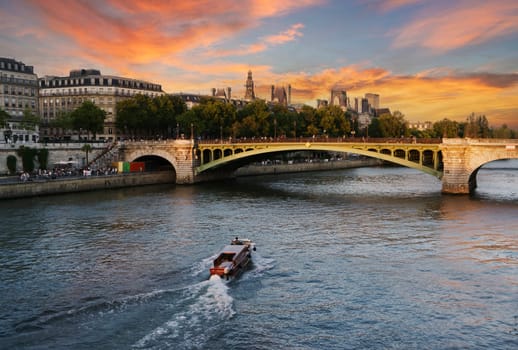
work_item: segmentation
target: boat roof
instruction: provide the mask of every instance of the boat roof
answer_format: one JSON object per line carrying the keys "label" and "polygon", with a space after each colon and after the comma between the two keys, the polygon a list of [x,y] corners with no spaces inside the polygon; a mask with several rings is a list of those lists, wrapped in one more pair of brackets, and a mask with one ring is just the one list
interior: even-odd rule
{"label": "boat roof", "polygon": [[238,253],[247,248],[247,246],[245,245],[227,245],[223,248],[222,253]]}

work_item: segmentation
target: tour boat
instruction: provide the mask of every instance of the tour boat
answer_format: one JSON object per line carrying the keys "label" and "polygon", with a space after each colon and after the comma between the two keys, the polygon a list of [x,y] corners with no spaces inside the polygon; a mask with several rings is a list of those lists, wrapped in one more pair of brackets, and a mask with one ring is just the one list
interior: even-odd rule
{"label": "tour boat", "polygon": [[210,268],[210,276],[217,275],[227,280],[238,275],[251,261],[252,250],[256,251],[255,243],[248,239],[239,239],[237,236],[236,239],[232,240],[231,244],[224,247],[223,249],[213,261],[213,267]]}

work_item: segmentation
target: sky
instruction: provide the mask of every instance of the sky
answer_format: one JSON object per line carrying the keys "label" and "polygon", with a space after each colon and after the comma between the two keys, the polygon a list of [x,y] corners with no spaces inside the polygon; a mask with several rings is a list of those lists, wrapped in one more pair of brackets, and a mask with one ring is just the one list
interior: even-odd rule
{"label": "sky", "polygon": [[248,70],[252,71],[257,97],[270,100],[270,85],[292,87],[291,102],[316,107],[316,99],[330,99],[332,89],[345,90],[351,99],[373,93],[380,94],[380,106],[403,112],[407,121],[465,120],[472,113],[485,116],[495,128],[504,124],[518,130],[518,0],[281,0],[201,0],[197,1],[125,0],[0,0],[0,56],[11,58],[33,66],[37,75],[68,76],[70,70],[85,68],[99,69],[104,74],[140,79],[160,84],[166,93],[184,92],[209,95],[212,88],[232,88],[233,98],[243,98]]}

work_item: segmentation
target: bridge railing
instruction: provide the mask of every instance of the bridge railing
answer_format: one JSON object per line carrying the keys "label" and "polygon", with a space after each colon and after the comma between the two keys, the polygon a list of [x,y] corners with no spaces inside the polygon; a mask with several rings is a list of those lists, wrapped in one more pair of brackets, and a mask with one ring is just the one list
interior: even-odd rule
{"label": "bridge railing", "polygon": [[308,137],[288,138],[280,137],[276,138],[270,137],[253,137],[251,138],[246,138],[210,139],[203,139],[197,140],[198,144],[231,144],[254,143],[304,143],[308,142],[313,143],[320,143],[324,142],[335,143],[383,143],[392,144],[396,143],[405,144],[440,144],[443,140],[440,138],[383,138],[359,137],[339,137],[335,138],[329,137]]}
{"label": "bridge railing", "polygon": [[518,144],[518,139],[500,139],[480,138],[482,139],[476,138],[444,138],[443,141],[444,144],[457,145],[465,145],[476,144],[480,145],[485,144]]}

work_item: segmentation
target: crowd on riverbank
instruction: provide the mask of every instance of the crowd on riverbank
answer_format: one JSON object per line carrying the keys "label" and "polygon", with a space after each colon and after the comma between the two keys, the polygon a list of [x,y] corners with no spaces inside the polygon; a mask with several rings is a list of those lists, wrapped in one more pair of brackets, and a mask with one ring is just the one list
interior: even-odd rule
{"label": "crowd on riverbank", "polygon": [[96,169],[94,170],[88,168],[84,169],[70,167],[68,168],[54,168],[49,170],[43,169],[39,169],[31,173],[25,171],[16,176],[6,176],[0,177],[0,182],[5,183],[11,183],[37,181],[56,180],[54,179],[90,176],[113,175],[118,174],[118,169],[114,167]]}

